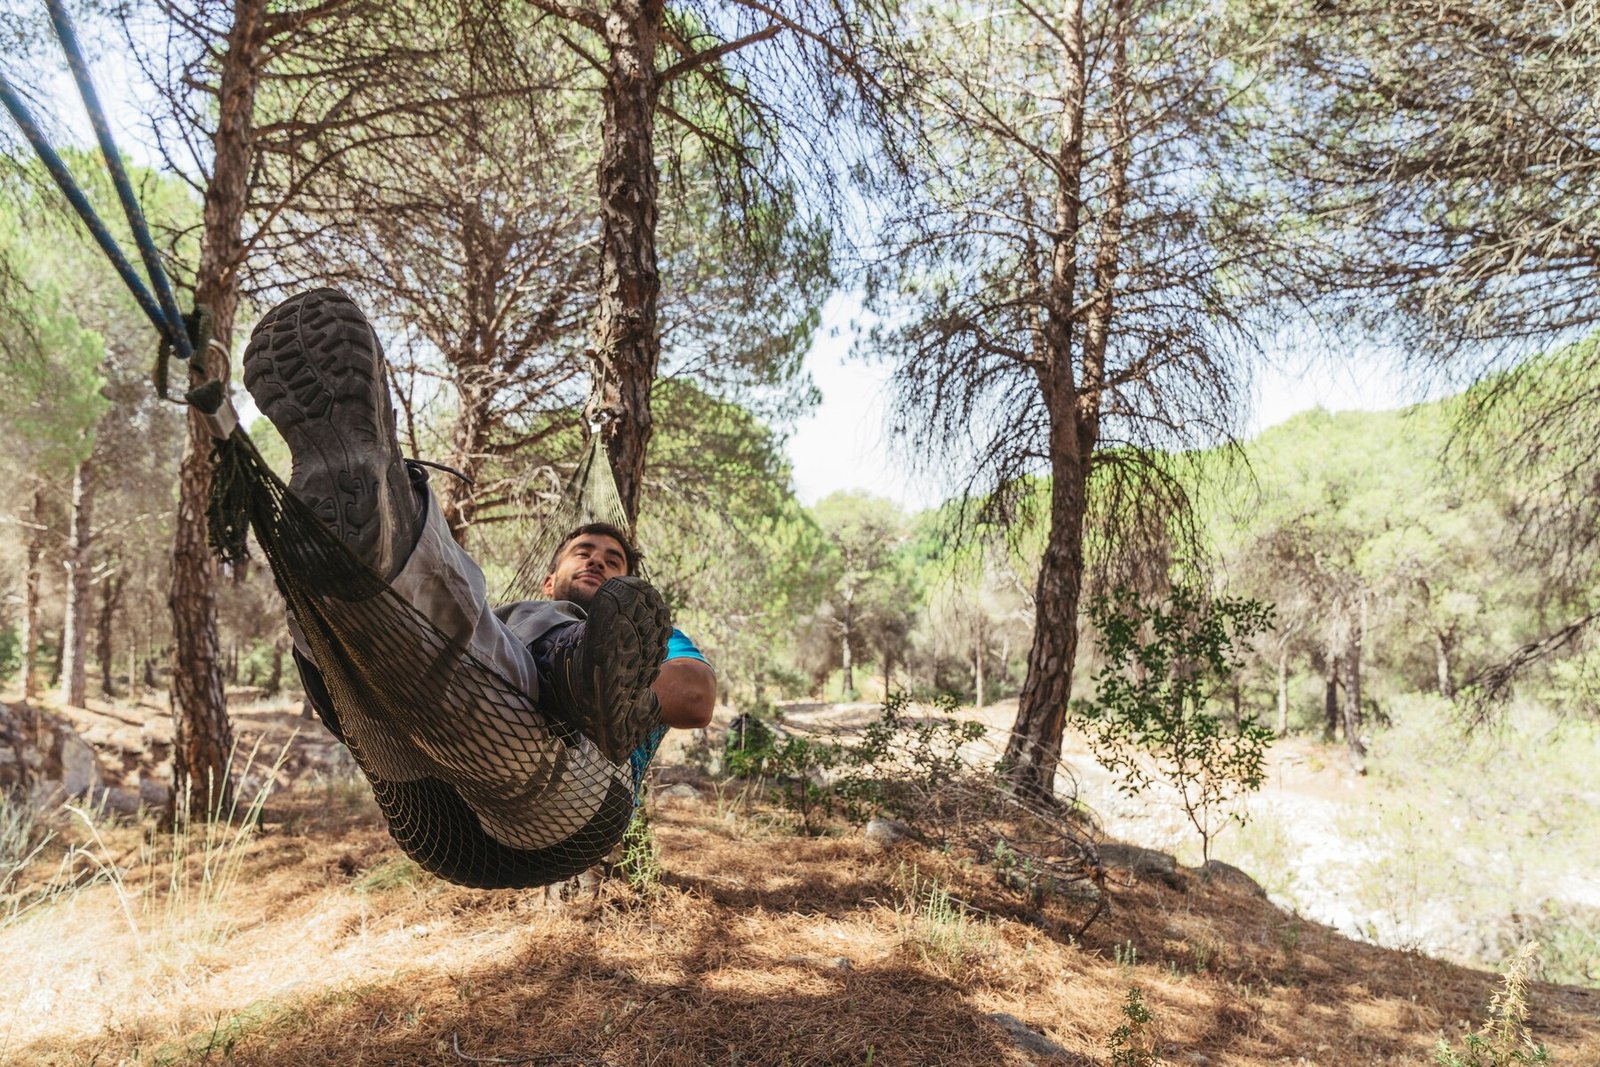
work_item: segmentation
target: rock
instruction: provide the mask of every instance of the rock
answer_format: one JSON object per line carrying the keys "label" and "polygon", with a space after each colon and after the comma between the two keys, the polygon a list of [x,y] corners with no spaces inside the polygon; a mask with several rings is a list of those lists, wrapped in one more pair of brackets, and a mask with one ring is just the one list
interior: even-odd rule
{"label": "rock", "polygon": [[865,825],[864,834],[867,839],[884,847],[888,847],[911,838],[913,834],[909,826],[899,821],[881,818],[873,818]]}
{"label": "rock", "polygon": [[107,811],[124,816],[135,816],[141,808],[142,802],[140,794],[137,790],[124,787],[111,787],[98,794],[94,798],[96,805]]}
{"label": "rock", "polygon": [[1061,1063],[1085,1064],[1089,1062],[1040,1034],[1015,1017],[1005,1013],[991,1013],[986,1017],[1005,1031],[1014,1046],[1023,1051],[1036,1056],[1042,1056]]}
{"label": "rock", "polygon": [[170,783],[159,778],[141,775],[138,786],[138,794],[141,804],[150,810],[164,811],[170,803],[172,792]]}
{"label": "rock", "polygon": [[800,954],[791,954],[784,957],[783,962],[811,967],[818,967],[841,972],[848,972],[853,970],[853,964],[848,958],[839,956],[821,959]]}
{"label": "rock", "polygon": [[1267,897],[1266,890],[1249,875],[1238,867],[1214,859],[1205,863],[1198,869],[1204,878],[1223,884],[1235,886],[1263,899]]}
{"label": "rock", "polygon": [[61,773],[60,782],[62,789],[68,797],[82,797],[102,787],[103,781],[97,757],[93,748],[79,737],[70,727],[62,726],[57,729],[59,759]]}
{"label": "rock", "polygon": [[1182,888],[1182,880],[1175,858],[1170,854],[1138,846],[1115,843],[1104,843],[1097,848],[1102,862],[1105,866],[1125,868],[1139,878],[1154,878],[1173,888]]}
{"label": "rock", "polygon": [[685,783],[677,783],[653,790],[652,795],[657,801],[689,801],[698,802],[702,800],[700,792],[692,786]]}

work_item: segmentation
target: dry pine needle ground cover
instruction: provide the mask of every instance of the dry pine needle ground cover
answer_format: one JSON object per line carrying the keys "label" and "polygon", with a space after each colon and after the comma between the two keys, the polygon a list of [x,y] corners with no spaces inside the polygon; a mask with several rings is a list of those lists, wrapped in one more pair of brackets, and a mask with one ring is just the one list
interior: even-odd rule
{"label": "dry pine needle ground cover", "polygon": [[[659,887],[642,893],[615,879],[560,903],[543,892],[470,892],[435,881],[399,857],[359,787],[336,785],[292,791],[268,804],[264,829],[237,850],[237,872],[206,890],[204,872],[161,862],[160,834],[140,825],[103,829],[97,848],[123,874],[61,897],[0,929],[0,1064],[201,1064],[268,1065],[487,1064],[729,1065],[1111,1063],[1107,1043],[1130,987],[1142,990],[1165,1064],[1429,1064],[1434,1043],[1481,1021],[1497,976],[1349,940],[1273,906],[1248,885],[1181,872],[1177,887],[1113,871],[1112,906],[1080,939],[1069,936],[1082,910],[1032,905],[973,862],[907,843],[885,849],[843,826],[836,837],[796,837],[779,814],[705,790],[703,799],[659,802],[653,818],[663,860]],[[1600,1065],[1600,992],[1536,984],[1529,1023],[1557,1064]],[[1069,1051],[1053,1056],[1021,1050],[990,1015],[1010,1014]]]}

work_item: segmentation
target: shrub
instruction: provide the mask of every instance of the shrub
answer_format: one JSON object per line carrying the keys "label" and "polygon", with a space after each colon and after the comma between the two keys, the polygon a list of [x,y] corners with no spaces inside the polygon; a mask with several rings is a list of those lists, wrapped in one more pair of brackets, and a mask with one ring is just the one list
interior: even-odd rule
{"label": "shrub", "polygon": [[1457,1052],[1442,1038],[1436,1047],[1435,1062],[1439,1067],[1513,1067],[1551,1062],[1546,1049],[1533,1041],[1527,1022],[1528,1013],[1527,988],[1539,947],[1537,942],[1529,942],[1510,959],[1503,975],[1501,987],[1491,998],[1488,1021],[1478,1031],[1465,1035],[1465,1050]]}
{"label": "shrub", "polygon": [[20,668],[22,660],[21,639],[14,625],[0,629],[0,678],[9,677]]}
{"label": "shrub", "polygon": [[1150,1029],[1154,1017],[1143,1001],[1141,991],[1136,987],[1130,987],[1120,1012],[1124,1020],[1108,1037],[1107,1044],[1111,1067],[1157,1067],[1161,1062],[1157,1052],[1155,1039]]}
{"label": "shrub", "polygon": [[1095,599],[1089,608],[1105,665],[1095,677],[1096,698],[1074,702],[1074,711],[1099,762],[1122,777],[1121,789],[1130,795],[1145,792],[1159,777],[1176,789],[1186,815],[1201,837],[1202,858],[1209,861],[1211,841],[1229,819],[1243,821],[1244,815],[1226,811],[1232,799],[1258,788],[1264,779],[1264,754],[1274,738],[1271,729],[1248,714],[1232,726],[1212,712],[1210,706],[1242,665],[1241,653],[1251,637],[1271,628],[1271,609],[1257,601],[1238,598],[1209,598],[1191,588],[1175,586],[1162,603],[1147,604],[1127,588]]}

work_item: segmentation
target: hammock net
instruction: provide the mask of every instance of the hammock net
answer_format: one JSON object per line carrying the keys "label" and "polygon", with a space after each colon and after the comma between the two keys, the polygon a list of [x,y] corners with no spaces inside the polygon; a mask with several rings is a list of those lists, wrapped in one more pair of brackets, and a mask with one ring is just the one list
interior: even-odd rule
{"label": "hammock net", "polygon": [[[168,353],[188,361],[196,385],[185,398],[206,419],[217,442],[210,519],[213,546],[225,562],[244,559],[248,532],[252,530],[312,654],[306,682],[330,729],[343,740],[369,780],[395,839],[422,867],[452,881],[477,887],[523,887],[557,882],[600,862],[620,839],[632,817],[638,768],[606,759],[591,741],[541,712],[530,698],[460,646],[395,592],[286,488],[236,423],[223,383],[206,375],[210,316],[201,309],[182,317],[116,146],[64,4],[48,0],[49,11],[149,278],[147,288],[9,80],[0,71],[0,100],[163,340],[155,380],[165,398]],[[530,544],[507,593],[513,598],[534,599],[557,539],[583,521],[607,521],[629,529],[608,463],[592,435],[589,448],[554,513]]]}
{"label": "hammock net", "polygon": [[[216,443],[211,522],[212,545],[225,561],[244,558],[249,527],[311,651],[315,672],[305,672],[312,695],[332,731],[344,742],[370,783],[394,839],[421,867],[454,883],[483,888],[529,887],[562,881],[602,861],[620,840],[633,815],[636,786],[633,768],[606,759],[591,741],[539,709],[535,702],[462,647],[396,593],[287,488],[239,427]],[[609,521],[628,528],[608,463],[594,438],[564,494],[531,542],[508,589],[531,591],[564,532],[586,521]]]}

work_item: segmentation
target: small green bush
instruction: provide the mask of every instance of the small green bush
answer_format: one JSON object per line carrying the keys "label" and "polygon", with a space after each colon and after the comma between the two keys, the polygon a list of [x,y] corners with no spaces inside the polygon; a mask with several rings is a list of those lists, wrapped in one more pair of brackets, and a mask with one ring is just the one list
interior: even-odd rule
{"label": "small green bush", "polygon": [[1161,1062],[1151,1027],[1153,1015],[1143,1001],[1141,990],[1131,986],[1120,1010],[1124,1020],[1107,1038],[1107,1047],[1112,1067],[1157,1067]]}
{"label": "small green bush", "polygon": [[660,859],[661,851],[644,806],[642,803],[635,811],[634,815],[620,843],[621,855],[615,866],[615,873],[623,878],[639,897],[649,898],[660,892],[662,871]]}
{"label": "small green bush", "polygon": [[9,677],[21,667],[22,659],[21,638],[15,626],[8,626],[0,630],[0,678]]}
{"label": "small green bush", "polygon": [[[1212,840],[1230,820],[1242,821],[1244,815],[1226,810],[1233,799],[1259,788],[1265,777],[1264,756],[1274,737],[1271,729],[1248,714],[1230,725],[1210,707],[1242,665],[1242,652],[1252,637],[1272,627],[1272,610],[1258,601],[1229,597],[1211,598],[1194,589],[1176,585],[1161,602],[1147,603],[1128,588],[1095,598],[1089,609],[1106,666],[1094,677],[1096,697],[1074,702],[1073,709],[1099,762],[1122,777],[1121,788],[1130,795],[1143,793],[1159,776],[1176,789],[1187,817],[1201,838],[1202,859],[1209,861]],[[1155,763],[1155,774],[1146,767],[1146,759]]]}

